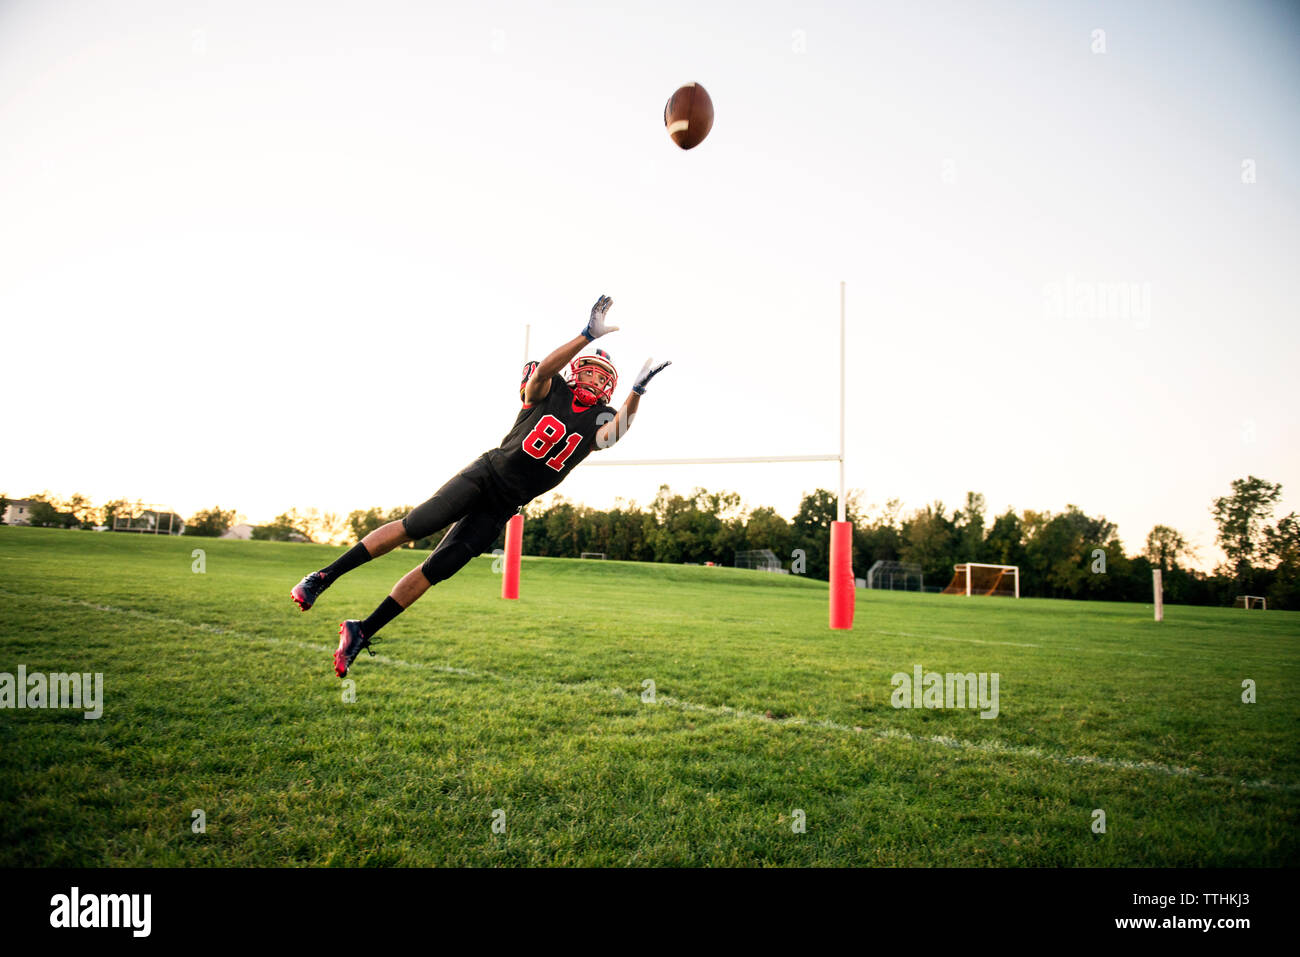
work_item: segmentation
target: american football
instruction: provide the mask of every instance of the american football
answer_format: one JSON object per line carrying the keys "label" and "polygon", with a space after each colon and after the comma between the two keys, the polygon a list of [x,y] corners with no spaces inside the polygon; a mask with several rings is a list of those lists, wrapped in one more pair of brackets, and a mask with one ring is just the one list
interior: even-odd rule
{"label": "american football", "polygon": [[683,150],[689,150],[699,145],[709,135],[714,119],[714,108],[711,98],[703,86],[697,83],[689,83],[676,90],[665,105],[664,122],[672,141]]}

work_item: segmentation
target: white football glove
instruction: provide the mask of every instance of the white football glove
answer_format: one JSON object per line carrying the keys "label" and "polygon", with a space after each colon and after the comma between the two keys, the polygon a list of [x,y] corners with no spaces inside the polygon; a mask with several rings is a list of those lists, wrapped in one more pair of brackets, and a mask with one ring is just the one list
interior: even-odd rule
{"label": "white football glove", "polygon": [[612,298],[602,295],[593,307],[589,321],[582,334],[589,342],[607,334],[617,331],[619,327],[606,327],[606,314],[612,303]]}
{"label": "white football glove", "polygon": [[653,359],[647,359],[636,379],[631,390],[638,395],[643,395],[646,387],[651,379],[669,365],[671,365],[671,361],[666,361],[652,367]]}

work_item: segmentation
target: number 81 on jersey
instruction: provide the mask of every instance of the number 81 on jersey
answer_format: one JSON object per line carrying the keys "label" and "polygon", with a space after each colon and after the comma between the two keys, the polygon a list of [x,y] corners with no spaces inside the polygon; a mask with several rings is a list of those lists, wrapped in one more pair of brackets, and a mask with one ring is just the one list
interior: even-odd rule
{"label": "number 81 on jersey", "polygon": [[[534,429],[523,439],[522,448],[531,457],[541,460],[564,438],[566,429],[563,423],[548,413],[540,419]],[[552,457],[546,460],[547,465],[557,471],[562,471],[565,462],[581,442],[584,437],[579,433],[570,433],[564,446]]]}

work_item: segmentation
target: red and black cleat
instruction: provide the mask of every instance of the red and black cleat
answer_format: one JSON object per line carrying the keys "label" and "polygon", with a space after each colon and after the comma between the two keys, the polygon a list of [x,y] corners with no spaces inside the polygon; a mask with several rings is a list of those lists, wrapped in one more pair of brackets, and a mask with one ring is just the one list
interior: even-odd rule
{"label": "red and black cleat", "polygon": [[346,677],[349,669],[362,649],[367,649],[372,657],[376,654],[370,647],[370,640],[362,634],[359,620],[346,620],[340,623],[340,641],[339,646],[334,655],[334,663],[337,676],[341,678]]}
{"label": "red and black cleat", "polygon": [[318,571],[309,574],[291,589],[291,599],[300,606],[301,610],[305,612],[310,609],[328,585],[324,575]]}

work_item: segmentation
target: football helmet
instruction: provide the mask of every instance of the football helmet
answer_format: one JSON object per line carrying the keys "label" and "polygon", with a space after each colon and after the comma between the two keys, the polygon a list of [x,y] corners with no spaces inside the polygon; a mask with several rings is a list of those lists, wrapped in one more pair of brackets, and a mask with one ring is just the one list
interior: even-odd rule
{"label": "football helmet", "polygon": [[[575,398],[580,404],[593,405],[598,401],[609,403],[617,384],[617,372],[609,353],[601,349],[597,349],[591,354],[578,355],[570,364],[569,369],[565,377],[566,381],[574,391]],[[578,382],[578,372],[587,365],[593,366],[605,372],[608,377],[603,387],[593,388],[587,384]]]}

